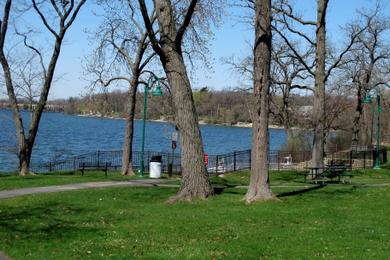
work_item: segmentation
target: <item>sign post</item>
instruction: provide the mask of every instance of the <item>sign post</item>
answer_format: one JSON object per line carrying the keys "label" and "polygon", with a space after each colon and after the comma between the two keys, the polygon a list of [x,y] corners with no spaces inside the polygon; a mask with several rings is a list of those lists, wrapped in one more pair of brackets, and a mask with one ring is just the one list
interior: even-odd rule
{"label": "sign post", "polygon": [[170,164],[169,162],[168,173],[169,177],[173,176],[172,175],[173,170],[174,156],[174,152],[177,147],[177,143],[178,133],[179,132],[175,131],[171,133],[173,134],[172,135],[171,140],[172,141],[171,145],[172,151],[172,157]]}

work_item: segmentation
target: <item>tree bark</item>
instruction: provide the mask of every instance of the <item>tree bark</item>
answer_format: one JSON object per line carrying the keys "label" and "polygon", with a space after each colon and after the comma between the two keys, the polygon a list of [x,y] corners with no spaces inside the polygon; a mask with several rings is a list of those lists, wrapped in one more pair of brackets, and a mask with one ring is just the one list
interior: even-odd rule
{"label": "tree bark", "polygon": [[135,112],[136,96],[138,80],[138,75],[135,80],[134,74],[130,85],[128,101],[127,107],[126,128],[124,138],[123,148],[122,163],[122,175],[134,175],[132,159],[132,148],[134,128],[134,116]]}
{"label": "tree bark", "polygon": [[181,167],[182,173],[181,187],[178,193],[175,197],[171,198],[171,202],[178,200],[191,200],[197,198],[204,199],[213,194],[213,190],[209,182],[203,158],[204,153],[203,149],[202,140],[198,124],[198,120],[192,95],[190,84],[182,57],[178,53],[170,52],[169,61],[164,66],[172,91],[176,115],[175,121],[180,133],[181,155]]}
{"label": "tree bark", "polygon": [[173,97],[176,125],[179,131],[181,147],[181,165],[182,175],[181,186],[177,194],[168,201],[171,203],[178,201],[190,201],[194,199],[204,199],[214,194],[208,178],[207,172],[203,158],[204,154],[202,140],[200,131],[190,83],[186,69],[182,53],[182,43],[184,34],[190,23],[192,15],[196,8],[197,0],[191,0],[181,25],[177,30],[172,4],[170,0],[154,0],[155,9],[157,12],[157,17],[159,28],[159,39],[156,38],[148,16],[146,4],[143,0],[139,0],[144,20],[153,48],[159,57],[167,76]]}
{"label": "tree bark", "polygon": [[269,140],[268,136],[269,132],[268,126],[269,116],[269,96],[270,74],[271,52],[272,43],[271,24],[271,0],[256,0],[255,5],[256,18],[255,31],[254,60],[254,99],[255,111],[253,121],[251,174],[249,187],[244,199],[248,203],[259,200],[267,200],[274,199],[269,183],[268,162],[268,146]]}
{"label": "tree bark", "polygon": [[324,131],[325,109],[325,68],[326,48],[325,44],[326,36],[326,13],[328,2],[328,0],[318,0],[317,3],[318,4],[317,9],[316,50],[316,63],[315,82],[315,86],[313,106],[313,124],[314,128],[313,139],[312,166],[319,167],[323,167],[324,163],[324,151],[325,135]]}
{"label": "tree bark", "polygon": [[[370,55],[369,59],[370,58],[367,70],[364,70],[365,73],[364,78],[361,82],[357,82],[358,86],[357,93],[357,104],[356,106],[352,129],[352,141],[351,145],[352,149],[356,149],[360,145],[369,144],[367,145],[372,145],[372,140],[369,140],[367,132],[368,127],[364,117],[363,118],[364,113],[364,109],[362,101],[365,97],[370,89],[370,84],[374,67],[376,62],[376,58],[374,56],[375,50],[373,48],[368,49]],[[372,46],[376,46],[376,43]]]}
{"label": "tree bark", "polygon": [[362,89],[359,85],[357,93],[357,102],[355,110],[355,113],[353,121],[352,132],[352,137],[351,148],[356,151],[359,144],[360,122],[363,112],[362,95]]}

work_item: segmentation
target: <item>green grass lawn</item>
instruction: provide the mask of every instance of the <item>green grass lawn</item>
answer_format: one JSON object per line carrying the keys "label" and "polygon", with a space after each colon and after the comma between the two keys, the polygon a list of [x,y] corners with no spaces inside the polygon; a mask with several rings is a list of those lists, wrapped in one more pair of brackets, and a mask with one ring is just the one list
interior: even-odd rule
{"label": "green grass lawn", "polygon": [[[25,196],[0,201],[0,249],[14,259],[103,259],[108,258],[119,259],[145,258],[150,259],[179,258],[214,259],[305,258],[388,259],[390,255],[390,186],[376,187],[348,184],[330,185],[311,190],[293,186],[302,185],[303,177],[290,172],[271,173],[271,183],[274,193],[279,195],[280,202],[254,203],[246,206],[242,201],[246,189],[226,188],[222,194],[205,201],[168,205],[164,202],[177,191],[172,188],[116,188],[93,190],[86,190]],[[390,183],[390,169],[385,167],[381,170],[364,170],[351,180],[361,185],[365,179],[371,183]],[[239,174],[228,174],[223,178],[217,177],[211,178],[214,184],[238,185],[247,183],[249,174],[244,172]],[[290,187],[280,187],[281,183]],[[290,191],[298,191],[292,196]]]}
{"label": "green grass lawn", "polygon": [[13,174],[0,174],[0,190],[6,190],[19,188],[23,188],[45,186],[66,184],[77,183],[92,182],[101,181],[121,181],[138,178],[134,176],[123,176],[117,171],[109,171],[106,178],[104,172],[100,171],[87,171],[82,177],[80,172],[60,172],[56,173],[31,175],[23,177]]}

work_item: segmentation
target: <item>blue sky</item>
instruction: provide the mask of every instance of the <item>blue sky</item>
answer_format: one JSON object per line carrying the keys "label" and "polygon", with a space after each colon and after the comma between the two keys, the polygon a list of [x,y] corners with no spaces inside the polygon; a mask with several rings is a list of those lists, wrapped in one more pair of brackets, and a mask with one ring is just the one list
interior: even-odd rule
{"label": "blue sky", "polygon": [[[195,76],[192,82],[193,87],[197,88],[207,86],[216,89],[222,89],[228,87],[234,87],[238,85],[240,81],[239,77],[233,73],[231,69],[220,60],[231,55],[242,56],[249,52],[249,44],[251,41],[253,32],[249,26],[239,22],[239,20],[235,15],[231,14],[232,10],[227,10],[228,13],[225,15],[221,26],[215,29],[215,35],[213,40],[209,43],[213,68],[211,72],[200,67],[194,74]],[[61,76],[51,90],[50,99],[59,98],[66,98],[72,96],[77,96],[86,92],[85,87],[89,83],[82,79],[82,72],[81,61],[90,49],[88,38],[84,31],[87,29],[93,29],[98,24],[98,19],[92,15],[93,5],[88,3],[81,11],[75,22],[66,35],[66,43],[63,47],[59,62],[57,67],[56,74]],[[342,34],[339,27],[349,21],[357,18],[356,9],[373,6],[374,1],[368,0],[330,0],[328,12],[327,31],[330,38],[336,44],[342,41]],[[315,20],[316,12],[316,0],[295,0],[296,6],[300,13],[307,19]],[[390,1],[383,0],[383,13],[390,13]]]}

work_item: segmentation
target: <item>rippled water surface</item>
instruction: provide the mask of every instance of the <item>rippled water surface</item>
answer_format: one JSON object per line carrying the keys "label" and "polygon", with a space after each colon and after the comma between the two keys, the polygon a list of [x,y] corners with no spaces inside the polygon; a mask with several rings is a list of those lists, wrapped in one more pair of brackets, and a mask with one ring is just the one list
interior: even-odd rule
{"label": "rippled water surface", "polygon": [[[60,113],[44,113],[42,119],[33,153],[33,163],[44,162],[99,150],[120,150],[122,147],[124,130],[125,124],[124,120],[97,118],[91,118],[67,115]],[[205,152],[212,154],[222,154],[234,151],[250,149],[251,143],[251,128],[245,128],[206,125],[202,125],[201,129]],[[17,167],[17,159],[15,152],[17,143],[14,124],[10,110],[0,110],[0,171],[14,171]],[[171,124],[160,122],[146,122],[146,129],[145,150],[158,151],[169,151],[171,146],[171,134],[174,129]],[[270,149],[273,150],[279,149],[286,141],[287,136],[284,130],[275,129],[271,129],[270,134]],[[134,150],[141,150],[141,133],[142,121],[135,121]],[[26,126],[29,122],[29,112],[23,112],[23,118]]]}

